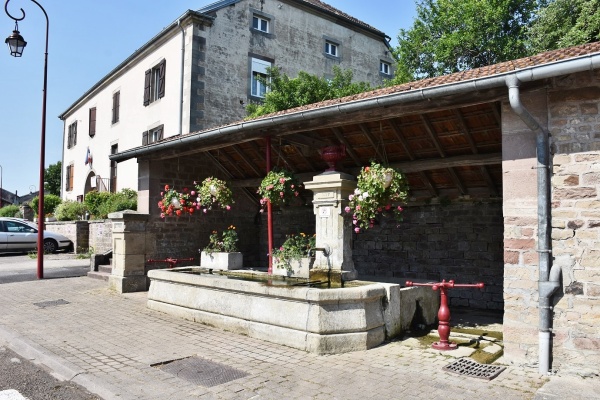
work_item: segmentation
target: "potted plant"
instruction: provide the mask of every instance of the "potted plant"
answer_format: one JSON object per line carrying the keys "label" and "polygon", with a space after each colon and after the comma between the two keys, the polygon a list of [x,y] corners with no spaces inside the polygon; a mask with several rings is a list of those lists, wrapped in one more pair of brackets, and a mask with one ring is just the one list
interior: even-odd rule
{"label": "potted plant", "polygon": [[269,172],[262,181],[257,191],[260,196],[261,213],[269,201],[273,205],[289,204],[295,197],[299,196],[299,190],[301,186],[291,172],[284,169],[278,169]]}
{"label": "potted plant", "polygon": [[309,257],[309,250],[315,248],[316,240],[316,235],[308,235],[304,233],[286,235],[286,239],[283,244],[272,252],[273,258],[273,264],[277,267],[273,270],[273,274],[278,275],[290,276],[308,278],[310,266],[314,260],[314,256]]}
{"label": "potted plant", "polygon": [[237,233],[235,226],[231,225],[219,235],[218,231],[212,231],[210,236],[208,245],[201,251],[201,259],[200,266],[205,268],[212,269],[224,270],[241,269],[243,262],[243,255],[238,250],[237,243],[239,239]]}
{"label": "potted plant", "polygon": [[392,168],[385,167],[373,161],[370,166],[363,167],[357,181],[357,187],[354,192],[349,197],[349,204],[345,208],[346,213],[351,214],[353,219],[354,230],[357,234],[363,229],[367,229],[373,226],[376,216],[380,214],[392,213],[397,221],[401,221],[403,208],[399,205],[395,205],[392,203],[405,202],[408,196],[408,185],[403,174]]}
{"label": "potted plant", "polygon": [[164,190],[161,194],[162,198],[158,203],[158,206],[161,211],[161,218],[174,215],[178,217],[186,213],[193,214],[196,208],[196,203],[191,200],[189,189],[186,186],[181,193],[167,185],[165,185]]}
{"label": "potted plant", "polygon": [[196,196],[197,208],[202,208],[204,213],[214,208],[219,207],[227,210],[231,210],[231,205],[234,203],[231,189],[227,185],[225,181],[212,177],[208,177],[200,183],[194,182],[196,191],[191,193]]}

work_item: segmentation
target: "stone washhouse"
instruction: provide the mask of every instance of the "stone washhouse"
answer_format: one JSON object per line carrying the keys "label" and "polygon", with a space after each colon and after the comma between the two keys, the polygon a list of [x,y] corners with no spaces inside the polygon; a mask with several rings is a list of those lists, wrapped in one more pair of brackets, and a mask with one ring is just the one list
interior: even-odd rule
{"label": "stone washhouse", "polygon": [[[233,224],[238,228],[246,267],[265,267],[267,262],[266,217],[259,210],[256,189],[266,172],[267,146],[270,142],[271,164],[292,170],[303,182],[311,182],[327,168],[318,150],[329,145],[346,145],[346,157],[339,163],[339,172],[353,176],[373,159],[403,170],[410,184],[410,197],[402,224],[382,217],[372,229],[346,238],[357,278],[387,282],[455,280],[462,283],[485,282],[484,290],[450,291],[450,305],[503,311],[504,357],[509,363],[537,365],[543,375],[551,369],[597,370],[600,360],[600,201],[598,192],[600,179],[600,43],[593,43],[476,69],[391,87],[175,137],[109,156],[115,162],[137,159],[139,200],[137,212],[113,215],[113,272],[110,285],[122,292],[146,289],[146,258],[194,257],[205,244],[211,231]],[[164,184],[180,188],[211,175],[227,180],[234,188],[235,203],[232,210],[161,220],[157,204]],[[274,245],[281,245],[287,233],[316,231],[313,191],[304,190],[297,204],[274,210]]]}

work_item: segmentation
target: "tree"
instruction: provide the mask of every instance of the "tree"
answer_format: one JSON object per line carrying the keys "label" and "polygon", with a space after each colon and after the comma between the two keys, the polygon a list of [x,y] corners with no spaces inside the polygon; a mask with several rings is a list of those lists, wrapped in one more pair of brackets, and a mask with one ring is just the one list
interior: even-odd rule
{"label": "tree", "polygon": [[44,172],[44,182],[46,182],[44,193],[47,194],[52,194],[60,197],[61,181],[61,173],[62,175],[61,161],[59,161],[55,164],[51,164]]}
{"label": "tree", "polygon": [[331,80],[300,71],[296,78],[290,78],[276,67],[267,68],[267,79],[262,79],[269,91],[265,95],[265,101],[261,104],[250,104],[245,108],[249,118],[253,118],[271,113],[335,98],[347,96],[363,92],[372,89],[367,82],[352,82],[353,74],[351,70],[343,70],[335,65],[333,68],[334,76]]}
{"label": "tree", "polygon": [[399,46],[393,51],[398,62],[397,73],[391,83],[396,84],[418,79],[432,77],[493,64],[526,56],[528,52],[526,41],[527,26],[539,5],[537,0],[421,0],[417,5],[417,16],[412,27],[407,30],[401,29],[398,36]]}
{"label": "tree", "polygon": [[536,53],[583,44],[600,40],[600,2],[596,0],[554,0],[546,7],[540,10],[537,17],[532,23],[528,33],[532,53]]}

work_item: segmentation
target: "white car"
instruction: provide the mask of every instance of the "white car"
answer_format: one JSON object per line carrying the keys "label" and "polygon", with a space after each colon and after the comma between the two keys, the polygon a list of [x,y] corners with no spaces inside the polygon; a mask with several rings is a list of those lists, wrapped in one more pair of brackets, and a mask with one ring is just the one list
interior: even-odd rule
{"label": "white car", "polygon": [[[0,217],[0,253],[11,252],[25,252],[37,250],[38,229],[36,224],[26,220],[17,218]],[[73,249],[73,242],[68,238],[63,235],[53,232],[44,230],[44,253],[54,253],[60,250],[64,250],[68,251]]]}

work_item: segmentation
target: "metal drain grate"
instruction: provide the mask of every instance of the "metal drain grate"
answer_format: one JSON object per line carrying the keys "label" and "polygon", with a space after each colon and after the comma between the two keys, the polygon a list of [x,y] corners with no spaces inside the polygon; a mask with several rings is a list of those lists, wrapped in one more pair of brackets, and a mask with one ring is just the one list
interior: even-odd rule
{"label": "metal drain grate", "polygon": [[57,299],[59,300],[54,300],[42,302],[34,303],[32,304],[42,308],[51,307],[61,305],[71,304],[69,302],[64,300],[65,299]]}
{"label": "metal drain grate", "polygon": [[461,358],[442,368],[444,370],[462,375],[484,379],[491,380],[498,376],[506,367],[483,364],[478,363],[468,358]]}
{"label": "metal drain grate", "polygon": [[187,358],[157,365],[152,365],[164,371],[171,374],[186,381],[206,387],[211,387],[225,383],[247,376],[246,372],[215,362],[196,357]]}

